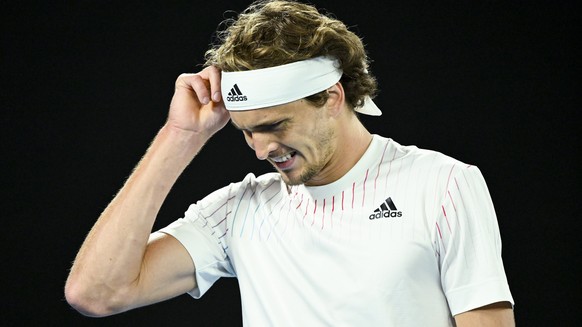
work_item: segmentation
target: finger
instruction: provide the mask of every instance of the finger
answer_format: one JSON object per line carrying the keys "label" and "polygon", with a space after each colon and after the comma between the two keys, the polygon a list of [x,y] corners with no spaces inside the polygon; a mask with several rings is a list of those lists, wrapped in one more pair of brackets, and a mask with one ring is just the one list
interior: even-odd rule
{"label": "finger", "polygon": [[214,66],[208,66],[201,72],[201,76],[209,81],[210,85],[210,92],[213,102],[220,102],[222,97],[221,96],[221,73],[219,69]]}
{"label": "finger", "polygon": [[205,105],[210,102],[210,95],[209,84],[208,80],[204,78],[199,74],[195,74],[190,76],[186,79],[186,83],[193,89],[201,104]]}
{"label": "finger", "polygon": [[209,93],[207,85],[200,76],[198,76],[195,74],[190,74],[184,73],[179,76],[175,84],[176,92],[185,91],[189,93],[193,91],[201,104],[207,104],[209,101]]}

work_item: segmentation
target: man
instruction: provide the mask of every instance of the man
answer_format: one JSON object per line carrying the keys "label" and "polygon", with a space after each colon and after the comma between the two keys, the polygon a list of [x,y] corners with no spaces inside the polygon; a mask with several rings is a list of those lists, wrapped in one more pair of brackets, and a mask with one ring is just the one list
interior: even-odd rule
{"label": "man", "polygon": [[[187,292],[197,299],[220,277],[238,277],[243,305],[243,322],[250,326],[478,326],[513,326],[512,298],[507,283],[500,254],[499,231],[488,191],[479,170],[436,152],[400,145],[392,140],[369,133],[357,118],[357,113],[377,115],[381,113],[371,100],[377,84],[367,70],[368,62],[361,40],[340,22],[319,13],[314,7],[294,2],[270,1],[252,4],[222,35],[222,42],[207,52],[207,67],[197,74],[184,74],[178,78],[167,121],[120,192],[101,215],[82,246],[72,268],[65,290],[68,302],[85,315],[104,316],[158,302]],[[277,172],[260,176],[248,175],[243,180],[216,191],[189,207],[184,218],[157,232],[150,233],[158,211],[174,182],[210,137],[230,121],[241,131],[258,158],[272,163]]]}

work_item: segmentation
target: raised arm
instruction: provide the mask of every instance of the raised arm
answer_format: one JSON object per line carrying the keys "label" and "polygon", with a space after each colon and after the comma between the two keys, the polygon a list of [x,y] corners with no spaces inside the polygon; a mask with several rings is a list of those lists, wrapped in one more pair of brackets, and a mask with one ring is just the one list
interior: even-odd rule
{"label": "raised arm", "polygon": [[196,285],[194,273],[195,267],[189,255],[179,242],[170,236],[150,237],[151,230],[160,207],[178,177],[208,139],[228,122],[229,116],[222,102],[220,92],[220,73],[215,67],[209,67],[197,74],[183,74],[176,81],[175,93],[171,103],[167,122],[161,129],[144,156],[122,188],[98,219],[78,252],[65,286],[65,295],[68,302],[81,313],[92,316],[105,316],[164,300],[192,290]]}

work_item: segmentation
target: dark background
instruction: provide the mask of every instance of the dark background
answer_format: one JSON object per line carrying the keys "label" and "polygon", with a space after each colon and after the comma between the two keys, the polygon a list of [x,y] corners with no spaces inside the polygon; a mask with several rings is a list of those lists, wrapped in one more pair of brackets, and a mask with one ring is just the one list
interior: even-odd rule
{"label": "dark background", "polygon": [[[127,177],[164,121],[176,78],[180,73],[197,71],[214,32],[227,10],[242,11],[249,1],[161,1],[142,4],[130,1],[2,2],[1,94],[2,194],[2,299],[0,323],[5,326],[38,325],[126,326],[135,325],[217,326],[241,324],[241,309],[236,279],[222,279],[198,302],[185,295],[170,301],[107,318],[85,318],[71,309],[64,300],[63,286],[72,260],[89,229]],[[516,304],[515,315],[519,326],[570,326],[580,318],[580,242],[573,237],[579,233],[580,189],[578,115],[573,111],[580,108],[578,40],[574,38],[580,17],[572,2],[524,2],[418,3],[375,0],[346,3],[317,0],[316,5],[332,12],[363,39],[373,61],[371,72],[377,76],[381,91],[376,101],[385,114],[379,118],[361,118],[372,132],[388,136],[401,143],[437,150],[480,167],[486,179],[497,210],[502,236],[505,268]],[[259,173],[271,170],[266,163],[258,162],[234,128],[228,126],[211,141],[178,182],[161,211],[156,229],[182,216],[189,203],[230,182],[239,180],[249,171]]]}

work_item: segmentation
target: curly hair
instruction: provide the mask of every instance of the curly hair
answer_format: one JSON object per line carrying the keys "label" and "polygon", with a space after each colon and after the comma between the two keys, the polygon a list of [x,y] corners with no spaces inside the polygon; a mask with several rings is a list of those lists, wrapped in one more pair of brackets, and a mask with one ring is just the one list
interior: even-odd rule
{"label": "curly hair", "polygon": [[[369,60],[361,39],[347,28],[345,24],[327,14],[322,14],[313,6],[293,1],[269,0],[260,0],[251,5],[235,19],[227,19],[221,25],[226,28],[217,32],[217,43],[205,53],[206,66],[212,65],[224,71],[235,71],[250,70],[271,67],[321,56],[328,56],[338,59],[343,75],[340,81],[345,91],[347,103],[353,108],[361,106],[366,95],[373,97],[377,90],[376,80],[368,71]],[[324,91],[305,98],[319,108],[327,101],[328,93]]]}

